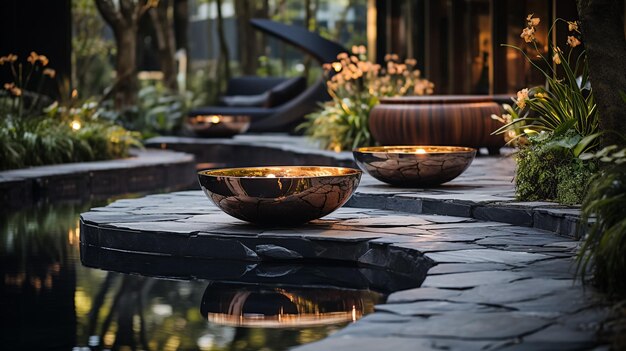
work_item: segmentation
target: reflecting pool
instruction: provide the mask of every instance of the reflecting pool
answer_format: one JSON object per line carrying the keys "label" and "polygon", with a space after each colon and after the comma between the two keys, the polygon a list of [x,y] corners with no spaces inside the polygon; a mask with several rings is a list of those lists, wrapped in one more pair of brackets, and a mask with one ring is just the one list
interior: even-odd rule
{"label": "reflecting pool", "polygon": [[380,272],[370,272],[362,267],[253,265],[248,262],[219,262],[203,260],[168,259],[83,249],[83,260],[88,267],[82,264],[79,237],[79,214],[104,203],[89,203],[44,205],[0,214],[0,253],[2,281],[0,285],[0,348],[7,350],[240,350],[286,350],[293,346],[321,339],[372,311],[375,304],[384,302],[387,292],[360,283],[359,274],[370,276],[385,274]]}

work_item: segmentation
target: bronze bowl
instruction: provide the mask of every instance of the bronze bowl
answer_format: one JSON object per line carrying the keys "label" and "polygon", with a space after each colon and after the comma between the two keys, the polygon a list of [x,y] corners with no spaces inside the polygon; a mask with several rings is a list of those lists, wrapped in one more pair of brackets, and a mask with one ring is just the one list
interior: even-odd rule
{"label": "bronze bowl", "polygon": [[436,186],[452,180],[464,172],[472,162],[476,154],[476,149],[465,147],[435,146],[382,146],[380,147],[364,147],[353,150],[354,157],[359,167],[380,181],[396,186],[409,187],[415,187]]}
{"label": "bronze bowl", "polygon": [[198,173],[200,185],[205,194],[224,212],[238,219],[262,225],[290,225],[301,224],[324,216],[336,210],[348,200],[358,186],[362,172],[358,170],[349,168],[308,166],[276,166],[269,167],[235,168],[202,171]]}
{"label": "bronze bowl", "polygon": [[251,120],[250,116],[211,115],[197,115],[187,117],[187,127],[197,135],[205,137],[229,137],[246,132],[250,126]]}

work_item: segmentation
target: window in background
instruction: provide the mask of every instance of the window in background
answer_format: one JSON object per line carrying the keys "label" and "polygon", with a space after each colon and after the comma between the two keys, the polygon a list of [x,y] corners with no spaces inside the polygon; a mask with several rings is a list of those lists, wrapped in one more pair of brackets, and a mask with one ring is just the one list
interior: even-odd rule
{"label": "window in background", "polygon": [[576,2],[572,0],[404,0],[395,1],[376,0],[377,16],[377,56],[379,60],[387,52],[395,52],[404,58],[410,56],[416,58],[426,77],[436,84],[436,94],[513,94],[522,87],[544,84],[542,76],[530,68],[530,63],[518,52],[500,46],[505,43],[525,47],[520,35],[527,15],[533,13],[542,20],[537,37],[542,53],[547,54],[549,39],[563,46],[566,33],[557,31],[550,39],[546,34],[555,17],[576,19]]}

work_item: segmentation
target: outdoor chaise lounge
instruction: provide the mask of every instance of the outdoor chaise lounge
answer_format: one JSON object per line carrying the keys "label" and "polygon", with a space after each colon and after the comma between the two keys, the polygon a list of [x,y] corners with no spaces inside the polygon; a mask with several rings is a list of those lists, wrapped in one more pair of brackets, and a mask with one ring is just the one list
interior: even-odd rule
{"label": "outdoor chaise lounge", "polygon": [[[229,80],[226,94],[222,97],[220,105],[201,107],[190,111],[189,116],[196,116],[215,115],[222,116],[248,116],[252,119],[249,131],[258,132],[271,132],[288,131],[301,120],[303,116],[313,111],[318,107],[318,103],[329,99],[324,82],[322,78],[307,88],[306,81],[303,77],[289,78],[282,78],[240,77]],[[262,31],[296,47],[309,54],[321,64],[334,61],[339,53],[348,51],[343,47],[334,42],[325,39],[315,33],[310,32],[303,28],[279,23],[265,19],[251,19],[252,26]]]}

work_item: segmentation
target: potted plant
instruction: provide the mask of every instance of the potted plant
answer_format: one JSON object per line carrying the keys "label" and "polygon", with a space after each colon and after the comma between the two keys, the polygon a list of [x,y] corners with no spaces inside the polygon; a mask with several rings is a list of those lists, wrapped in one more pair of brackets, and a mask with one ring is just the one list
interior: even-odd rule
{"label": "potted plant", "polygon": [[354,46],[352,50],[352,55],[345,53],[338,55],[337,61],[325,64],[324,68],[328,93],[332,100],[322,105],[319,111],[306,116],[307,121],[298,127],[313,139],[319,142],[321,147],[335,151],[348,150],[363,146],[372,146],[375,142],[370,129],[369,118],[371,109],[378,104],[383,97],[413,95],[427,95],[433,93],[434,84],[421,76],[421,72],[416,68],[416,59],[407,59],[402,62],[396,54],[389,54],[385,56],[385,67],[366,61],[366,50],[364,46]]}

